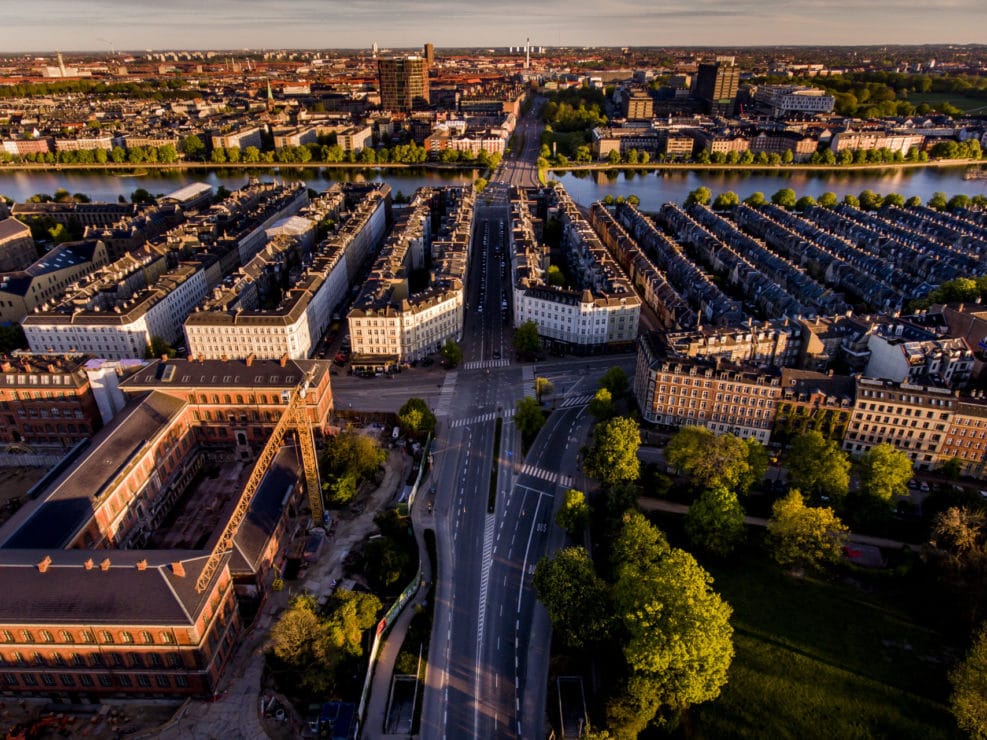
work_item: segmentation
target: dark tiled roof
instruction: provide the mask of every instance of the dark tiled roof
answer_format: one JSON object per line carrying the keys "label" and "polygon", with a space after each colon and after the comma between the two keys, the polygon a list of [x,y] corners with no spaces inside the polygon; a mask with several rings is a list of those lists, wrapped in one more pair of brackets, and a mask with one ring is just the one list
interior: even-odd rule
{"label": "dark tiled roof", "polygon": [[283,508],[282,504],[289,489],[298,483],[301,472],[301,467],[295,447],[283,447],[273,461],[254,496],[247,514],[238,531],[234,541],[234,552],[230,567],[233,573],[255,572],[260,558],[276,528],[281,516]]}
{"label": "dark tiled roof", "polygon": [[[5,596],[0,601],[0,624],[7,624],[160,625],[192,625],[210,590],[200,594],[195,591],[195,583],[208,557],[207,551],[150,551],[134,550],[94,551],[72,550],[0,550],[0,588]],[[170,565],[181,561],[185,575],[175,575]],[[38,564],[47,556],[52,560],[45,573],[39,570]],[[108,569],[103,571],[100,564],[108,558],[110,562]],[[136,564],[146,560],[147,567],[140,571]],[[92,567],[87,570],[85,562],[92,559]]]}
{"label": "dark tiled roof", "polygon": [[123,391],[135,391],[147,388],[173,389],[178,388],[221,387],[228,388],[234,386],[246,388],[268,387],[281,388],[292,388],[300,383],[310,370],[314,370],[313,383],[318,383],[324,374],[330,373],[331,360],[289,360],[283,368],[279,361],[256,359],[248,367],[245,360],[204,360],[170,359],[164,364],[158,359],[119,383]]}
{"label": "dark tiled roof", "polygon": [[0,544],[1,548],[64,548],[68,542],[93,515],[93,508],[104,487],[169,419],[179,412],[186,402],[163,393],[155,392],[121,412],[111,424],[98,433],[83,459],[39,498],[40,505],[15,532]]}

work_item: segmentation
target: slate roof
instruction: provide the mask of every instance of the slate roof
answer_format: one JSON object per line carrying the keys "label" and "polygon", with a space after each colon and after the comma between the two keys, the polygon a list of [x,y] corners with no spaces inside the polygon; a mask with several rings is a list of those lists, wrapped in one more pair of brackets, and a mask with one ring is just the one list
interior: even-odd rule
{"label": "slate roof", "polygon": [[16,530],[0,543],[0,549],[37,548],[64,548],[93,515],[94,506],[104,487],[173,416],[179,413],[185,404],[183,400],[155,391],[142,400],[133,403],[95,436],[84,457],[39,497],[37,508]]}
{"label": "slate roof", "polygon": [[[0,601],[0,624],[20,625],[24,624],[141,625],[181,626],[192,625],[209,594],[210,588],[200,594],[195,591],[195,583],[208,558],[208,552],[167,550],[152,551],[134,550],[95,551],[78,549],[54,550],[21,549],[0,551],[0,590],[5,595]],[[37,566],[45,556],[51,557],[51,563],[43,573]],[[180,561],[185,575],[175,575],[172,565]],[[146,560],[147,567],[140,571],[136,564]],[[101,565],[108,558],[110,563],[106,571],[102,570]],[[86,561],[92,559],[91,567],[87,569]],[[216,572],[217,576],[223,571],[222,565]]]}

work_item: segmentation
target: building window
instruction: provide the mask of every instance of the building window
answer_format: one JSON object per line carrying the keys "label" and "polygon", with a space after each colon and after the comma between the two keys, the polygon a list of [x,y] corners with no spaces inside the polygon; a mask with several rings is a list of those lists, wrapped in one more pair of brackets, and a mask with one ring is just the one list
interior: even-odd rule
{"label": "building window", "polygon": [[176,676],[176,686],[183,688],[188,687],[188,682],[187,677],[183,675],[178,675],[180,676]]}
{"label": "building window", "polygon": [[22,630],[21,634],[23,642],[28,643],[33,643],[35,640],[33,634],[28,630]]}
{"label": "building window", "polygon": [[141,637],[143,644],[153,644],[154,641],[151,633],[147,631],[141,631]]}
{"label": "building window", "polygon": [[132,680],[129,675],[123,674],[119,674],[118,677],[119,682],[122,687],[132,687]]}
{"label": "building window", "polygon": [[106,674],[100,674],[98,677],[99,684],[103,687],[111,688],[113,684],[111,676]]}
{"label": "building window", "polygon": [[92,687],[94,684],[92,677],[88,674],[81,674],[79,677],[81,685],[87,687]]}
{"label": "building window", "polygon": [[66,674],[62,674],[60,677],[62,685],[66,687],[75,687],[75,681],[72,675]]}
{"label": "building window", "polygon": [[168,677],[164,675],[156,675],[156,680],[157,686],[163,688],[170,688],[170,682]]}
{"label": "building window", "polygon": [[138,674],[137,679],[139,686],[147,688],[150,688],[151,684],[150,680],[148,676],[144,674]]}
{"label": "building window", "polygon": [[54,676],[47,673],[42,673],[42,680],[45,686],[55,686],[56,682]]}
{"label": "building window", "polygon": [[74,636],[69,632],[63,629],[60,634],[61,636],[62,642],[70,644],[75,642]]}
{"label": "building window", "polygon": [[125,631],[121,633],[121,639],[123,643],[128,644],[133,644],[134,640],[132,635],[129,631]]}
{"label": "building window", "polygon": [[47,630],[42,630],[41,635],[42,641],[46,643],[51,643],[55,641],[51,632]]}
{"label": "building window", "polygon": [[113,636],[111,632],[107,630],[103,630],[100,634],[103,643],[108,644],[113,644],[114,640]]}

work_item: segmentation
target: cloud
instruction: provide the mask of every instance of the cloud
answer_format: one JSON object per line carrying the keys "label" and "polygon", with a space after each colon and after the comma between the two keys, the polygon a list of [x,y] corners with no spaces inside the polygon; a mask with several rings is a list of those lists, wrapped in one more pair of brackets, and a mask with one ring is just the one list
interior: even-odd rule
{"label": "cloud", "polygon": [[108,38],[119,49],[168,48],[206,48],[365,47],[373,40],[390,47],[415,47],[427,40],[442,46],[503,46],[521,43],[526,36],[541,45],[671,45],[978,42],[987,21],[986,0],[888,0],[878,4],[847,0],[672,0],[652,0],[503,0],[497,3],[455,0],[175,0],[164,2],[137,0],[36,0],[30,3],[9,3],[4,12],[5,50],[74,49],[103,49]]}

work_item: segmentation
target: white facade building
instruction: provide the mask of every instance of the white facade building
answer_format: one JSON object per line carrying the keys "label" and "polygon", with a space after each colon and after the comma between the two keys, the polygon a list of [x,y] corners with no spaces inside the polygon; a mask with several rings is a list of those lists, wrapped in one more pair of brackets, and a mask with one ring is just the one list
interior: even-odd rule
{"label": "white facade building", "polygon": [[536,241],[531,220],[531,204],[523,191],[515,190],[511,198],[510,246],[512,265],[514,320],[515,328],[528,321],[535,322],[542,337],[578,347],[597,348],[608,345],[633,342],[637,335],[641,301],[619,266],[612,258],[561,186],[540,191],[538,197],[547,199],[549,217],[559,219],[563,229],[562,248],[568,252],[569,266],[580,273],[573,278],[579,282],[579,288],[567,289],[548,285],[545,280],[548,263],[547,249]]}
{"label": "white facade building", "polygon": [[390,187],[379,183],[373,186],[345,186],[351,194],[351,204],[339,229],[316,247],[310,264],[287,291],[276,309],[264,310],[241,298],[261,273],[263,266],[276,260],[278,253],[265,250],[243,269],[244,275],[186,319],[184,329],[190,357],[207,359],[244,358],[252,354],[259,359],[277,359],[286,354],[292,359],[303,359],[309,356],[329,326],[333,313],[347,295],[354,275],[374,246],[380,242],[386,232],[390,209]]}

